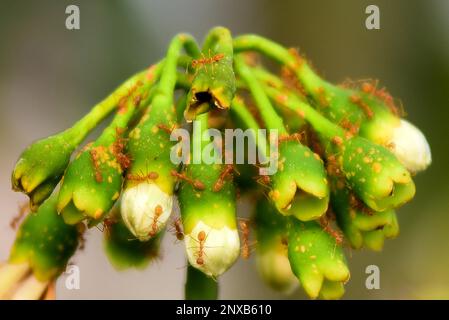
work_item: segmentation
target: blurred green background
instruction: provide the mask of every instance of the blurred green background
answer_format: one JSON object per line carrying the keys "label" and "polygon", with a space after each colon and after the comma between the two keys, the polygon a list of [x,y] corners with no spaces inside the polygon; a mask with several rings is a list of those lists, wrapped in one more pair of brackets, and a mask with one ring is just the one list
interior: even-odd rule
{"label": "blurred green background", "polygon": [[[0,199],[2,214],[0,221],[0,260],[5,260],[14,237],[8,221],[17,213],[18,204],[26,199],[23,195],[12,192],[10,188],[10,173],[19,154],[31,141],[66,128],[130,74],[147,66],[163,56],[170,38],[179,31],[189,32],[201,40],[210,27],[223,24],[235,34],[253,32],[269,37],[287,46],[298,47],[324,76],[336,83],[347,79],[377,79],[402,101],[410,120],[424,131],[432,148],[433,163],[430,169],[416,177],[417,195],[413,201],[398,212],[401,230],[399,238],[388,242],[382,253],[347,251],[352,274],[345,299],[366,299],[449,298],[449,185],[448,181],[449,147],[449,0],[394,1],[371,1],[357,0],[335,1],[204,0],[64,1],[17,1],[1,0],[0,5]],[[87,248],[72,260],[81,268],[81,289],[70,291],[65,288],[63,276],[57,284],[58,298],[76,299],[81,298],[182,298],[185,268],[183,245],[173,245],[174,239],[167,236],[164,242],[163,259],[143,271],[114,272],[102,252],[101,233],[95,229],[89,233]],[[262,285],[255,270],[255,261],[238,262],[220,281],[222,298],[284,298]],[[65,28],[65,7],[70,4],[78,5],[81,12],[81,30],[70,31]],[[381,29],[370,31],[365,28],[365,8],[370,4],[378,4],[381,14]],[[365,289],[365,267],[371,264],[379,266],[381,273],[381,290]],[[288,298],[306,298],[300,290]]]}

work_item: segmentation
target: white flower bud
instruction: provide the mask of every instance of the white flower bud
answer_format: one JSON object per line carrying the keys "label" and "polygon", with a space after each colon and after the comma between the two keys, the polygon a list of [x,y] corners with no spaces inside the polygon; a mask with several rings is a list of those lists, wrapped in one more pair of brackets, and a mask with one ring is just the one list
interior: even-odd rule
{"label": "white flower bud", "polygon": [[156,184],[149,182],[143,182],[125,190],[123,194],[121,205],[121,214],[125,224],[134,236],[141,241],[145,241],[155,236],[166,223],[169,218],[172,211],[173,203],[173,196],[162,191]]}
{"label": "white flower bud", "polygon": [[263,250],[263,252],[257,253],[256,258],[257,268],[260,275],[265,282],[272,288],[285,294],[290,294],[298,288],[299,284],[298,280],[291,270],[290,263],[286,252],[282,252],[275,247]]}
{"label": "white flower bud", "polygon": [[409,122],[403,119],[400,120],[400,125],[393,130],[392,140],[389,145],[392,151],[403,165],[410,171],[415,173],[426,169],[431,163],[431,153],[429,145],[423,133],[419,129]]}
{"label": "white flower bud", "polygon": [[212,277],[216,277],[220,275],[230,268],[239,256],[240,252],[240,243],[237,229],[232,229],[227,226],[217,229],[209,226],[201,221],[196,224],[191,233],[185,235],[185,240],[186,250],[188,259],[191,265]]}

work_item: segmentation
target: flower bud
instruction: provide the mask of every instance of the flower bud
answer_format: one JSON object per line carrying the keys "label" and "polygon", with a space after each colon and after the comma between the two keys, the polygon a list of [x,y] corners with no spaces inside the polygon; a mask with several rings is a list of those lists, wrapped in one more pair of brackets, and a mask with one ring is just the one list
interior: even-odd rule
{"label": "flower bud", "polygon": [[419,129],[409,122],[403,119],[400,120],[400,125],[395,128],[390,143],[388,144],[393,152],[401,163],[410,171],[414,173],[424,170],[432,163],[430,147],[423,133]]}
{"label": "flower bud", "polygon": [[279,212],[285,215],[292,215],[303,221],[307,221],[319,218],[327,210],[329,198],[329,190],[324,167],[320,158],[307,147],[295,141],[281,142],[278,170],[272,177],[272,189],[269,195]]}
{"label": "flower bud", "polygon": [[141,241],[145,241],[155,236],[165,225],[172,211],[173,203],[173,195],[167,193],[160,189],[155,183],[149,182],[142,182],[126,189],[123,193],[121,204],[121,215],[124,222],[127,227],[134,236]]}
{"label": "flower bud", "polygon": [[255,225],[257,245],[256,250],[256,260],[258,272],[264,281],[272,288],[285,294],[290,294],[299,286],[299,282],[295,275],[293,274],[288,257],[287,236],[287,219],[279,214],[274,206],[264,199],[259,200],[255,212]]}
{"label": "flower bud", "polygon": [[410,174],[407,170],[397,159],[394,155],[385,148],[361,137],[354,137],[343,142],[342,151],[342,169],[350,186],[360,199],[371,208],[376,211],[382,211],[392,209],[400,206],[412,199],[415,193],[415,186]]}
{"label": "flower bud", "polygon": [[77,227],[65,224],[62,217],[57,213],[56,209],[57,195],[54,194],[43,203],[35,214],[29,214],[20,227],[18,231],[16,239],[10,253],[9,262],[14,263],[27,263],[30,267],[35,277],[41,281],[45,281],[54,279],[65,270],[68,261],[74,253],[78,245],[78,237],[79,235]]}
{"label": "flower bud", "polygon": [[162,237],[162,233],[160,233],[156,236],[145,242],[137,241],[130,241],[134,236],[124,224],[122,219],[118,216],[113,215],[106,218],[104,234],[104,248],[108,258],[111,263],[116,269],[121,270],[132,268],[144,269],[152,260],[158,257],[160,244]]}
{"label": "flower bud", "polygon": [[349,280],[350,275],[342,249],[331,235],[326,232],[315,222],[302,223],[295,219],[291,219],[289,227],[288,248],[289,258],[293,273],[297,276],[306,293],[312,298],[317,298],[320,294],[325,298],[339,298],[343,294],[344,290],[335,290],[340,287]]}
{"label": "flower bud", "polygon": [[187,256],[190,264],[194,267],[200,270],[207,275],[213,277],[217,277],[229,269],[238,257],[240,253],[240,243],[237,229],[233,229],[225,225],[221,227],[211,226],[200,220],[190,232],[185,234],[185,244]]}
{"label": "flower bud", "polygon": [[51,194],[61,178],[70,160],[70,157],[76,146],[72,141],[71,131],[69,130],[63,132],[35,142],[28,147],[21,155],[18,160],[12,174],[12,185],[14,190],[23,192],[30,196],[32,209],[37,209],[37,206]]}

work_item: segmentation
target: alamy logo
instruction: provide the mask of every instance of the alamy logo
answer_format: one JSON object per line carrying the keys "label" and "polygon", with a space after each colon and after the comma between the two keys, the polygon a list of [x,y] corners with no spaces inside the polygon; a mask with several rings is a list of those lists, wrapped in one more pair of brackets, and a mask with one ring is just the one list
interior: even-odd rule
{"label": "alamy logo", "polygon": [[78,266],[74,265],[69,265],[66,270],[64,274],[66,275],[65,283],[65,287],[69,290],[79,290],[80,288],[80,270]]}
{"label": "alamy logo", "polygon": [[[245,164],[260,164],[259,175],[272,175],[277,172],[278,164],[278,130],[272,130],[260,129],[258,130],[248,129],[244,131],[241,129],[224,129],[224,136],[220,130],[212,128],[203,131],[201,128],[201,121],[193,121],[193,139],[190,138],[190,134],[188,130],[182,128],[178,128],[172,131],[170,137],[171,141],[179,141],[176,145],[172,147],[170,155],[172,163],[177,164],[198,164],[202,163],[209,164]],[[245,140],[247,145],[245,149]],[[201,135],[197,134],[202,131]]]}
{"label": "alamy logo", "polygon": [[379,30],[380,28],[380,11],[378,6],[376,5],[370,5],[366,7],[365,12],[368,15],[365,21],[365,25],[368,30]]}
{"label": "alamy logo", "polygon": [[371,290],[376,289],[376,290],[380,289],[380,270],[378,266],[374,265],[370,265],[366,267],[365,272],[365,273],[369,275],[366,279],[365,282],[365,287],[369,290]]}
{"label": "alamy logo", "polygon": [[68,5],[66,8],[65,13],[69,15],[66,18],[65,25],[68,30],[79,30],[80,28],[80,10],[78,6],[76,5]]}

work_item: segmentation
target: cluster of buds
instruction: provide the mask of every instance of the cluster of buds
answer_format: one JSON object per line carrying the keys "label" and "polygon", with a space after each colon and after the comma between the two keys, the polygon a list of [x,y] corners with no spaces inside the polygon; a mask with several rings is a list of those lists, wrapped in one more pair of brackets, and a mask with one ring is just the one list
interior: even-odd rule
{"label": "cluster of buds", "polygon": [[[186,299],[217,298],[217,278],[229,269],[239,257],[248,258],[252,250],[250,230],[254,229],[257,267],[262,279],[275,290],[290,294],[300,285],[310,298],[336,299],[341,297],[350,275],[344,253],[344,246],[381,250],[385,239],[396,237],[400,233],[396,210],[414,197],[415,187],[412,176],[428,167],[431,161],[430,148],[423,134],[414,126],[405,120],[391,95],[374,82],[366,82],[334,85],[319,77],[296,51],[255,35],[245,35],[233,38],[227,28],[215,27],[208,33],[201,50],[190,35],[180,34],[173,38],[164,59],[129,79],[73,126],[65,131],[34,143],[22,153],[12,173],[13,189],[28,194],[32,210],[20,227],[8,263],[0,267],[0,297],[45,298],[49,286],[64,270],[79,245],[84,230],[95,226],[104,232],[104,248],[112,264],[119,269],[134,267],[142,268],[159,255],[159,246],[166,229],[175,233],[177,240],[184,242],[188,263],[186,287]],[[231,129],[277,130],[275,158],[277,170],[270,175],[258,175],[265,163],[235,165],[228,162],[222,144],[210,149],[211,139],[209,128],[219,132]],[[200,122],[200,129],[186,138],[203,153],[213,153],[211,161],[197,162],[194,150],[182,155],[183,162],[173,161],[173,153],[179,153],[173,131],[181,126],[191,130],[190,121]],[[90,131],[114,111],[113,120],[95,141],[79,146]],[[248,220],[237,217],[236,201],[243,192],[254,209]],[[280,64],[280,72],[265,69],[256,54],[265,55]],[[267,139],[259,136],[253,140],[263,158],[267,158]],[[181,217],[170,219],[177,200]]]}

